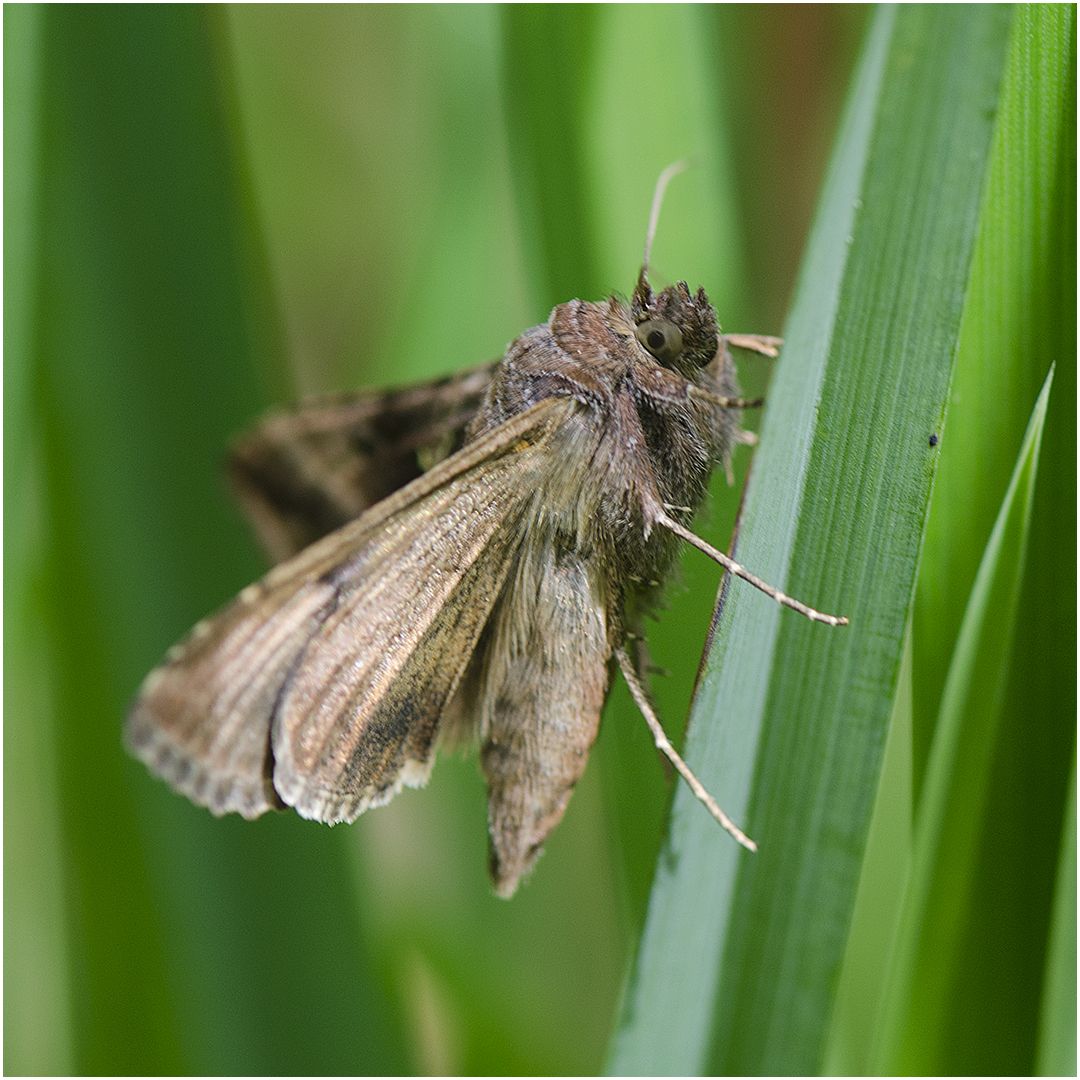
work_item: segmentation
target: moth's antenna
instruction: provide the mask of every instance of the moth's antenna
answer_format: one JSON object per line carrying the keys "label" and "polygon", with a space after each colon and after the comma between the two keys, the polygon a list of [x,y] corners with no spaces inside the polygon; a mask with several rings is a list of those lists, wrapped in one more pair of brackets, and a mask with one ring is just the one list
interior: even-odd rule
{"label": "moth's antenna", "polygon": [[668,166],[661,174],[657,182],[651,208],[644,253],[643,268],[644,273],[648,271],[651,249],[658,221],[660,209],[666,188],[671,179],[688,168],[690,164],[685,160],[680,160]]}

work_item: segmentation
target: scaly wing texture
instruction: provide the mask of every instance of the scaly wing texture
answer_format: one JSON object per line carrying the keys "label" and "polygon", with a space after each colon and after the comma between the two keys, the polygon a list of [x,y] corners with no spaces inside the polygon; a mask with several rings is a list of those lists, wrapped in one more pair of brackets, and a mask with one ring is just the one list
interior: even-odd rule
{"label": "scaly wing texture", "polygon": [[436,381],[390,392],[371,391],[311,399],[292,409],[272,413],[239,439],[231,449],[228,465],[229,479],[262,544],[274,561],[283,561],[354,518],[463,447],[466,426],[475,414],[492,376],[492,364]]}
{"label": "scaly wing texture", "polygon": [[386,800],[403,784],[423,782],[443,704],[452,694],[505,579],[520,532],[515,526],[545,464],[546,438],[566,413],[568,401],[542,402],[493,430],[342,528],[270,571],[216,616],[197,625],[146,679],[129,715],[127,737],[134,752],[173,787],[218,814],[235,811],[252,818],[275,806],[292,805],[305,816],[328,821],[350,820],[367,807]]}

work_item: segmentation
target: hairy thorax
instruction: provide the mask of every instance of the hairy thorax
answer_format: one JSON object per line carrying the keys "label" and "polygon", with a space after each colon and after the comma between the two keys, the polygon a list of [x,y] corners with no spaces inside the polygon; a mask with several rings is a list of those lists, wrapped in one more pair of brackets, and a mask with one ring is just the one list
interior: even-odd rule
{"label": "hairy thorax", "polygon": [[666,366],[638,342],[634,312],[617,298],[596,304],[575,300],[555,308],[548,324],[523,333],[510,347],[469,433],[472,438],[547,398],[562,397],[573,403],[552,435],[547,467],[522,524],[532,540],[547,538],[556,546],[601,559],[619,578],[662,579],[672,560],[675,546],[668,531],[652,527],[659,508],[687,524],[704,499],[713,467],[728,458],[736,427],[726,412],[688,394],[690,385],[719,396],[737,394],[733,367],[714,324],[698,327],[702,314],[684,286],[670,317],[681,319],[691,342],[696,331],[700,340],[698,357],[677,366]]}

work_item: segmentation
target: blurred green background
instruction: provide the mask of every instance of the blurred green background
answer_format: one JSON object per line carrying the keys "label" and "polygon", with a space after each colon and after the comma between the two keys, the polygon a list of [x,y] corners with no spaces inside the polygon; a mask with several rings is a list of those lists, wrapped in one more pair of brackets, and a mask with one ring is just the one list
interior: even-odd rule
{"label": "blurred green background", "polygon": [[[493,358],[559,301],[630,292],[639,266],[652,187],[662,167],[681,157],[696,166],[669,189],[653,257],[654,281],[704,284],[727,329],[780,334],[867,12],[861,7],[235,6],[231,7],[5,7],[5,1071],[32,1073],[595,1073],[602,1068],[647,900],[672,788],[625,690],[616,689],[589,769],[535,873],[510,904],[493,898],[486,877],[486,802],[474,759],[443,756],[429,786],[334,831],[283,813],[252,823],[210,817],[150,778],[119,746],[123,713],[140,680],[175,639],[260,573],[263,565],[222,484],[220,464],[228,440],[272,404],[322,390],[413,381]],[[673,738],[684,723],[719,575],[691,557],[653,639],[658,706]],[[720,482],[702,531],[725,548],[749,456],[743,453],[731,492]],[[934,646],[945,669],[974,568],[960,582],[948,639]],[[1060,820],[1067,761],[1050,776],[1047,819]],[[747,390],[764,389],[769,365],[754,359],[741,364]],[[1052,887],[1059,837],[1048,834],[1044,876]],[[1075,494],[1057,534],[1075,545]],[[1015,407],[1026,418],[1035,397],[1026,384]],[[1075,31],[1070,21],[1072,92],[1075,117]]]}

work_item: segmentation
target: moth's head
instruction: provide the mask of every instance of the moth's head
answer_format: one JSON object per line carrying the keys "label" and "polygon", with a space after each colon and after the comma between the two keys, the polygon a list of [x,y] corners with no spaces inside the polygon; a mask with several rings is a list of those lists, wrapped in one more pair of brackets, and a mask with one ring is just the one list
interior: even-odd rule
{"label": "moth's head", "polygon": [[680,282],[655,294],[647,280],[647,269],[643,267],[631,299],[631,312],[638,342],[663,366],[691,378],[695,372],[712,362],[718,352],[720,327],[714,310],[702,288],[692,296],[686,283]]}

